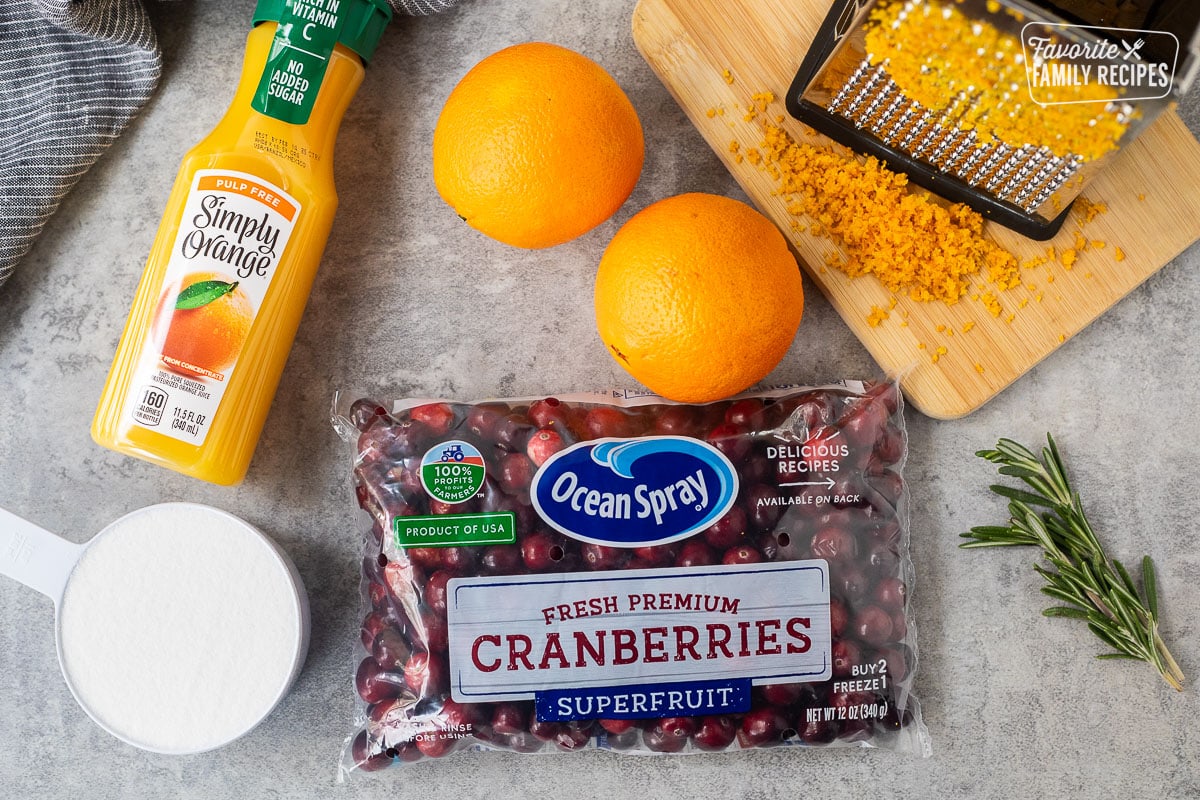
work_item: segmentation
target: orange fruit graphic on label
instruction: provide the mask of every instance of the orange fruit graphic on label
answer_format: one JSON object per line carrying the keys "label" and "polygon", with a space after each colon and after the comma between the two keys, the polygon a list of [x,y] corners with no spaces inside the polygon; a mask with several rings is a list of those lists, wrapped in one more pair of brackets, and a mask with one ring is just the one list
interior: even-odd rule
{"label": "orange fruit graphic on label", "polygon": [[643,134],[635,109],[617,83],[602,67],[579,53],[548,43],[526,43],[507,48],[484,59],[468,72],[449,96],[436,125],[433,144],[434,181],[440,194],[468,224],[496,240],[522,248],[545,248],[576,238],[609,218],[630,195],[640,175],[644,154]]}
{"label": "orange fruit graphic on label", "polygon": [[746,389],[766,376],[787,353],[799,325],[805,304],[799,268],[782,234],[763,215],[739,201],[709,194],[685,194],[659,201],[632,217],[616,234],[603,255],[596,278],[594,302],[598,331],[609,353],[635,378],[660,395],[677,401],[699,403],[722,399]]}
{"label": "orange fruit graphic on label", "polygon": [[254,309],[249,299],[233,279],[219,273],[198,272],[186,275],[179,283],[168,286],[158,304],[154,329],[154,341],[158,342],[163,363],[170,369],[190,376],[223,380],[223,372],[235,363],[247,338],[254,315]]}

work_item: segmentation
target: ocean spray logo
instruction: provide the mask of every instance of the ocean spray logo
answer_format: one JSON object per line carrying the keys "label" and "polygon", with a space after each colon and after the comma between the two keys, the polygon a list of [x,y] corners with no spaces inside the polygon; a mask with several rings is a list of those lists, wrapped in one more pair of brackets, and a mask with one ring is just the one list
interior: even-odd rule
{"label": "ocean spray logo", "polygon": [[1178,38],[1171,32],[1052,23],[1030,22],[1022,28],[1021,37],[1031,98],[1041,106],[1083,103],[1101,103],[1155,99],[1166,97],[1172,89],[1179,48]]}
{"label": "ocean spray logo", "polygon": [[581,443],[558,453],[544,463],[535,476],[531,488],[532,504],[542,518],[558,531],[582,541],[611,546],[635,547],[679,540],[715,522],[729,510],[737,497],[738,481],[734,467],[720,451],[701,441],[680,437],[649,437],[636,439],[610,439]]}

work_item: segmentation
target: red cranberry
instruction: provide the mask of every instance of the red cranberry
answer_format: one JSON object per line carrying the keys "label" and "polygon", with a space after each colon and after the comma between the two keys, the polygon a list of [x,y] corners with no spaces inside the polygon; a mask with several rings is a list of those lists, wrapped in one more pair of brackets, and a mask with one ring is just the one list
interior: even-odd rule
{"label": "red cranberry", "polygon": [[594,439],[601,438],[623,438],[633,436],[635,432],[635,427],[629,414],[616,407],[608,406],[596,406],[587,412],[584,422],[584,429],[588,438]]}
{"label": "red cranberry", "polygon": [[894,611],[891,616],[892,625],[891,636],[891,641],[902,641],[907,635],[908,629],[907,618],[902,611]]}
{"label": "red cranberry", "polygon": [[647,567],[662,566],[673,563],[676,557],[676,547],[672,543],[634,548],[633,552],[636,558]]}
{"label": "red cranberry", "polygon": [[406,552],[411,563],[420,567],[426,570],[433,571],[442,567],[442,557],[444,548],[422,547],[416,547],[414,548],[408,548]]}
{"label": "red cranberry", "polygon": [[658,720],[646,730],[643,738],[648,748],[658,752],[678,752],[685,747],[689,739],[697,729],[697,721],[695,717],[669,717]]}
{"label": "red cranberry", "polygon": [[372,650],[375,639],[379,634],[383,630],[389,625],[386,616],[382,613],[376,610],[369,613],[364,620],[361,631],[361,638],[365,649],[369,652]]}
{"label": "red cranberry", "polygon": [[770,531],[775,527],[784,509],[782,505],[777,504],[781,494],[776,487],[762,483],[751,485],[745,495],[745,504],[748,511],[749,520],[759,531]]}
{"label": "red cranberry", "polygon": [[528,708],[522,704],[510,703],[501,703],[496,705],[493,711],[491,726],[495,733],[504,735],[523,733],[527,731],[529,718]]}
{"label": "red cranberry", "polygon": [[829,706],[838,709],[849,709],[873,703],[875,699],[871,693],[867,692],[851,692],[835,691],[830,693],[829,700]]}
{"label": "red cranberry", "polygon": [[840,428],[851,448],[862,449],[869,452],[881,435],[884,427],[888,421],[888,413],[883,403],[871,398],[862,398],[839,421]]}
{"label": "red cranberry", "polygon": [[646,748],[654,752],[667,753],[674,753],[683,750],[688,742],[688,736],[678,736],[676,732],[666,730],[658,723],[643,731],[643,742]]}
{"label": "red cranberry", "polygon": [[743,544],[725,551],[722,559],[722,563],[728,565],[738,565],[758,563],[763,561],[764,557],[760,550],[751,545]]}
{"label": "red cranberry", "polygon": [[832,588],[846,601],[852,604],[864,597],[870,586],[870,582],[861,569],[853,565],[843,565],[831,573],[831,580]]}
{"label": "red cranberry", "polygon": [[544,571],[554,568],[564,559],[565,550],[556,537],[544,532],[529,535],[521,543],[521,552],[525,566],[530,570],[536,572]]}
{"label": "red cranberry", "polygon": [[420,733],[416,738],[416,745],[422,754],[431,758],[441,757],[453,750],[458,740],[451,735],[436,731],[429,731]]}
{"label": "red cranberry", "polygon": [[804,459],[807,463],[809,475],[822,475],[836,472],[841,463],[850,458],[853,452],[842,433],[832,428],[821,428],[807,439],[803,446]]}
{"label": "red cranberry", "polygon": [[428,697],[440,694],[446,691],[449,685],[449,671],[443,659],[427,652],[420,651],[412,654],[405,667],[403,675],[403,682],[411,691],[419,697]]}
{"label": "red cranberry", "polygon": [[443,403],[433,403],[414,407],[408,413],[412,419],[424,424],[434,436],[441,436],[448,432],[455,422],[455,413],[449,404]]}
{"label": "red cranberry", "polygon": [[494,429],[493,439],[500,445],[510,451],[521,451],[525,449],[529,437],[535,428],[523,414],[511,413],[497,420]]}
{"label": "red cranberry", "polygon": [[682,567],[711,566],[717,562],[717,555],[703,540],[691,539],[684,543],[680,549],[675,561],[675,566]]}
{"label": "red cranberry", "polygon": [[450,698],[446,698],[443,702],[442,710],[439,716],[439,723],[448,730],[471,733],[483,727],[486,720],[484,709],[478,703],[460,703]]}
{"label": "red cranberry", "polygon": [[834,562],[849,561],[855,558],[857,551],[857,546],[854,536],[845,528],[833,526],[826,526],[815,532],[810,545],[810,549],[813,558],[819,558]]}
{"label": "red cranberry", "polygon": [[756,427],[764,407],[763,400],[756,398],[747,398],[733,402],[725,411],[724,419],[726,423],[748,429]]}
{"label": "red cranberry", "polygon": [[474,497],[455,503],[451,503],[431,498],[428,503],[430,513],[437,515],[449,515],[469,513],[473,513],[478,510],[478,503]]}
{"label": "red cranberry", "polygon": [[875,540],[866,549],[865,566],[871,574],[879,576],[888,576],[896,574],[900,564],[898,550],[891,544]]}
{"label": "red cranberry", "polygon": [[877,605],[869,604],[858,609],[853,617],[851,630],[862,641],[873,644],[881,644],[890,640],[893,633],[892,616]]}
{"label": "red cranberry", "polygon": [[799,738],[806,743],[814,745],[831,743],[837,738],[838,726],[836,722],[831,720],[818,719],[808,720],[803,717],[798,730]]}
{"label": "red cranberry", "polygon": [[906,447],[906,437],[901,429],[893,425],[888,425],[883,431],[875,445],[873,455],[877,463],[882,466],[888,466],[900,463],[904,458]]}
{"label": "red cranberry", "polygon": [[588,744],[592,736],[593,722],[589,720],[578,720],[561,724],[558,731],[552,740],[556,747],[562,750],[571,751],[581,749]]}
{"label": "red cranberry", "polygon": [[890,505],[894,509],[898,506],[904,490],[904,483],[902,477],[896,472],[890,469],[884,469],[871,473],[868,477],[868,482]]}
{"label": "red cranberry", "polygon": [[823,426],[829,422],[832,416],[832,410],[827,400],[818,395],[801,395],[802,396],[781,401],[782,411],[789,416],[789,424],[782,426],[790,428],[804,434],[810,433]]}
{"label": "red cranberry", "polygon": [[371,648],[372,656],[384,671],[396,672],[402,670],[411,653],[412,649],[406,638],[396,629],[389,627],[384,627],[375,638]]}
{"label": "red cranberry", "polygon": [[556,431],[543,428],[537,431],[530,439],[527,445],[526,452],[533,463],[539,467],[556,453],[564,449],[565,443],[561,435]]}
{"label": "red cranberry", "polygon": [[437,652],[446,652],[448,648],[448,630],[446,620],[431,610],[426,610],[421,615],[421,626],[417,633],[420,640],[427,649]]}
{"label": "red cranberry", "polygon": [[908,673],[909,655],[910,651],[903,644],[898,646],[881,649],[878,653],[879,657],[886,663],[886,673],[893,684],[904,680]]}
{"label": "red cranberry", "polygon": [[496,575],[513,574],[522,566],[521,548],[516,545],[492,545],[485,548],[480,558],[481,567],[486,573]]}
{"label": "red cranberry", "polygon": [[501,459],[499,471],[499,484],[503,491],[511,495],[518,495],[527,492],[537,468],[524,453],[508,453]]}
{"label": "red cranberry", "polygon": [[581,549],[582,557],[585,564],[592,570],[611,570],[620,569],[627,561],[630,553],[627,549],[590,543],[585,543]]}
{"label": "red cranberry", "polygon": [[781,742],[790,729],[790,724],[785,716],[778,709],[771,707],[765,707],[752,710],[743,717],[740,734],[744,747],[756,747],[769,746]]}
{"label": "red cranberry", "polygon": [[699,749],[707,751],[718,751],[723,750],[731,744],[737,735],[738,725],[735,719],[727,715],[703,717],[693,737],[693,741]]}
{"label": "red cranberry", "polygon": [[356,675],[356,687],[363,700],[371,704],[380,702],[398,696],[401,690],[401,681],[399,675],[387,672],[372,658],[367,658],[360,662]]}
{"label": "red cranberry", "polygon": [[[766,561],[774,561],[779,555],[781,550],[781,546],[778,539],[775,534],[767,532],[759,535],[755,540],[755,546]],[[788,535],[784,534],[785,542]]]}
{"label": "red cranberry", "polygon": [[497,738],[496,742],[502,746],[507,748],[515,752],[527,754],[537,752],[544,748],[544,743],[526,731],[517,733],[505,735]]}
{"label": "red cranberry", "polygon": [[797,702],[803,694],[804,685],[796,683],[771,684],[760,687],[760,695],[767,704],[782,707],[789,706]]}
{"label": "red cranberry", "polygon": [[861,655],[859,649],[852,641],[845,639],[839,639],[833,642],[831,649],[832,672],[835,677],[846,677],[851,675],[853,668],[861,663]]}
{"label": "red cranberry", "polygon": [[860,741],[868,741],[873,738],[875,727],[875,723],[871,720],[859,718],[861,719],[854,719],[843,722],[837,738],[843,741],[853,742]]}
{"label": "red cranberry", "polygon": [[733,547],[744,540],[747,534],[747,519],[745,511],[739,506],[735,505],[731,507],[729,511],[704,531],[705,541],[712,547],[719,550],[724,550]]}
{"label": "red cranberry", "polygon": [[753,453],[739,466],[739,477],[742,484],[748,486],[759,483],[770,483],[775,481],[776,475],[776,460],[767,458],[761,454]]}
{"label": "red cranberry", "polygon": [[555,740],[562,730],[562,726],[560,723],[544,721],[534,718],[529,721],[528,731],[535,737],[544,742],[550,742]]}
{"label": "red cranberry", "polygon": [[445,615],[447,608],[447,584],[455,576],[447,571],[441,570],[430,575],[425,584],[423,591],[423,598],[426,604],[435,612],[440,615]]}
{"label": "red cranberry", "polygon": [[410,419],[396,423],[391,427],[393,438],[392,446],[389,450],[389,456],[403,458],[420,456],[432,441],[433,435],[427,426],[415,420]]}
{"label": "red cranberry", "polygon": [[831,634],[834,639],[838,639],[842,637],[847,628],[850,619],[850,615],[846,605],[839,599],[834,597],[830,599],[830,616]]}
{"label": "red cranberry", "polygon": [[602,719],[597,722],[604,730],[611,734],[622,734],[634,728],[636,724],[634,720],[626,719]]}
{"label": "red cranberry", "polygon": [[870,386],[866,392],[866,396],[877,399],[882,402],[886,410],[889,415],[895,414],[898,410],[900,405],[900,393],[896,384],[889,382],[879,382]]}
{"label": "red cranberry", "polygon": [[712,429],[706,437],[706,441],[725,455],[735,465],[740,463],[749,455],[752,445],[752,441],[746,429],[741,426],[727,423],[723,423]]}
{"label": "red cranberry", "polygon": [[368,706],[367,712],[368,731],[375,739],[382,739],[400,725],[406,724],[410,717],[412,702],[412,697],[398,697]]}
{"label": "red cranberry", "polygon": [[459,546],[455,547],[440,548],[442,552],[441,563],[446,570],[455,575],[465,575],[473,573],[479,553],[478,548],[471,546]]}
{"label": "red cranberry", "polygon": [[892,577],[881,578],[874,589],[874,599],[881,607],[892,612],[903,609],[907,591],[905,583],[900,579]]}
{"label": "red cranberry", "polygon": [[655,434],[694,437],[699,429],[700,424],[696,410],[691,407],[683,405],[672,405],[664,408],[657,416],[654,423]]}
{"label": "red cranberry", "polygon": [[528,415],[531,422],[539,428],[566,427],[566,407],[556,398],[551,397],[533,402],[529,408]]}
{"label": "red cranberry", "polygon": [[368,584],[368,596],[374,609],[381,610],[385,610],[389,602],[387,588],[381,584],[375,583]]}
{"label": "red cranberry", "polygon": [[468,412],[465,423],[468,430],[476,436],[483,439],[492,439],[495,433],[496,427],[500,420],[511,411],[507,405],[495,403],[484,403],[472,406]]}
{"label": "red cranberry", "polygon": [[392,760],[377,743],[372,742],[369,738],[366,730],[361,730],[354,741],[351,750],[352,758],[357,769],[367,772],[377,771],[391,765]]}

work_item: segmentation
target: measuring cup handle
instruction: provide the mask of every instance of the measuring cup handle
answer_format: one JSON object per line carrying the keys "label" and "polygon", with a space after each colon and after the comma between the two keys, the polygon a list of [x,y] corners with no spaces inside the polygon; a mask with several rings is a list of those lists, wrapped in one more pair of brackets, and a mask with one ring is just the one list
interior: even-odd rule
{"label": "measuring cup handle", "polygon": [[63,594],[67,580],[83,549],[83,545],[72,543],[5,510],[0,508],[0,574],[6,575],[51,598],[57,605]]}

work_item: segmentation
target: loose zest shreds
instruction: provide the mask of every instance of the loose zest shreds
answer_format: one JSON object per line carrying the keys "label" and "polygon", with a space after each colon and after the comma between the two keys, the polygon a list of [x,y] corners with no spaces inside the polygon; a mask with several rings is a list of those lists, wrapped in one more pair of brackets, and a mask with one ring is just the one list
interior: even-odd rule
{"label": "loose zest shreds", "polygon": [[760,153],[779,181],[779,194],[789,197],[789,213],[806,215],[818,223],[812,227],[845,248],[847,260],[833,265],[851,277],[872,274],[891,291],[921,302],[939,300],[952,305],[967,293],[971,279],[983,271],[987,279],[1004,289],[1019,285],[1019,265],[1015,257],[982,234],[983,217],[961,204],[945,207],[926,193],[909,192],[907,175],[890,171],[873,157],[863,162],[829,148],[797,143],[782,128],[766,124]]}

